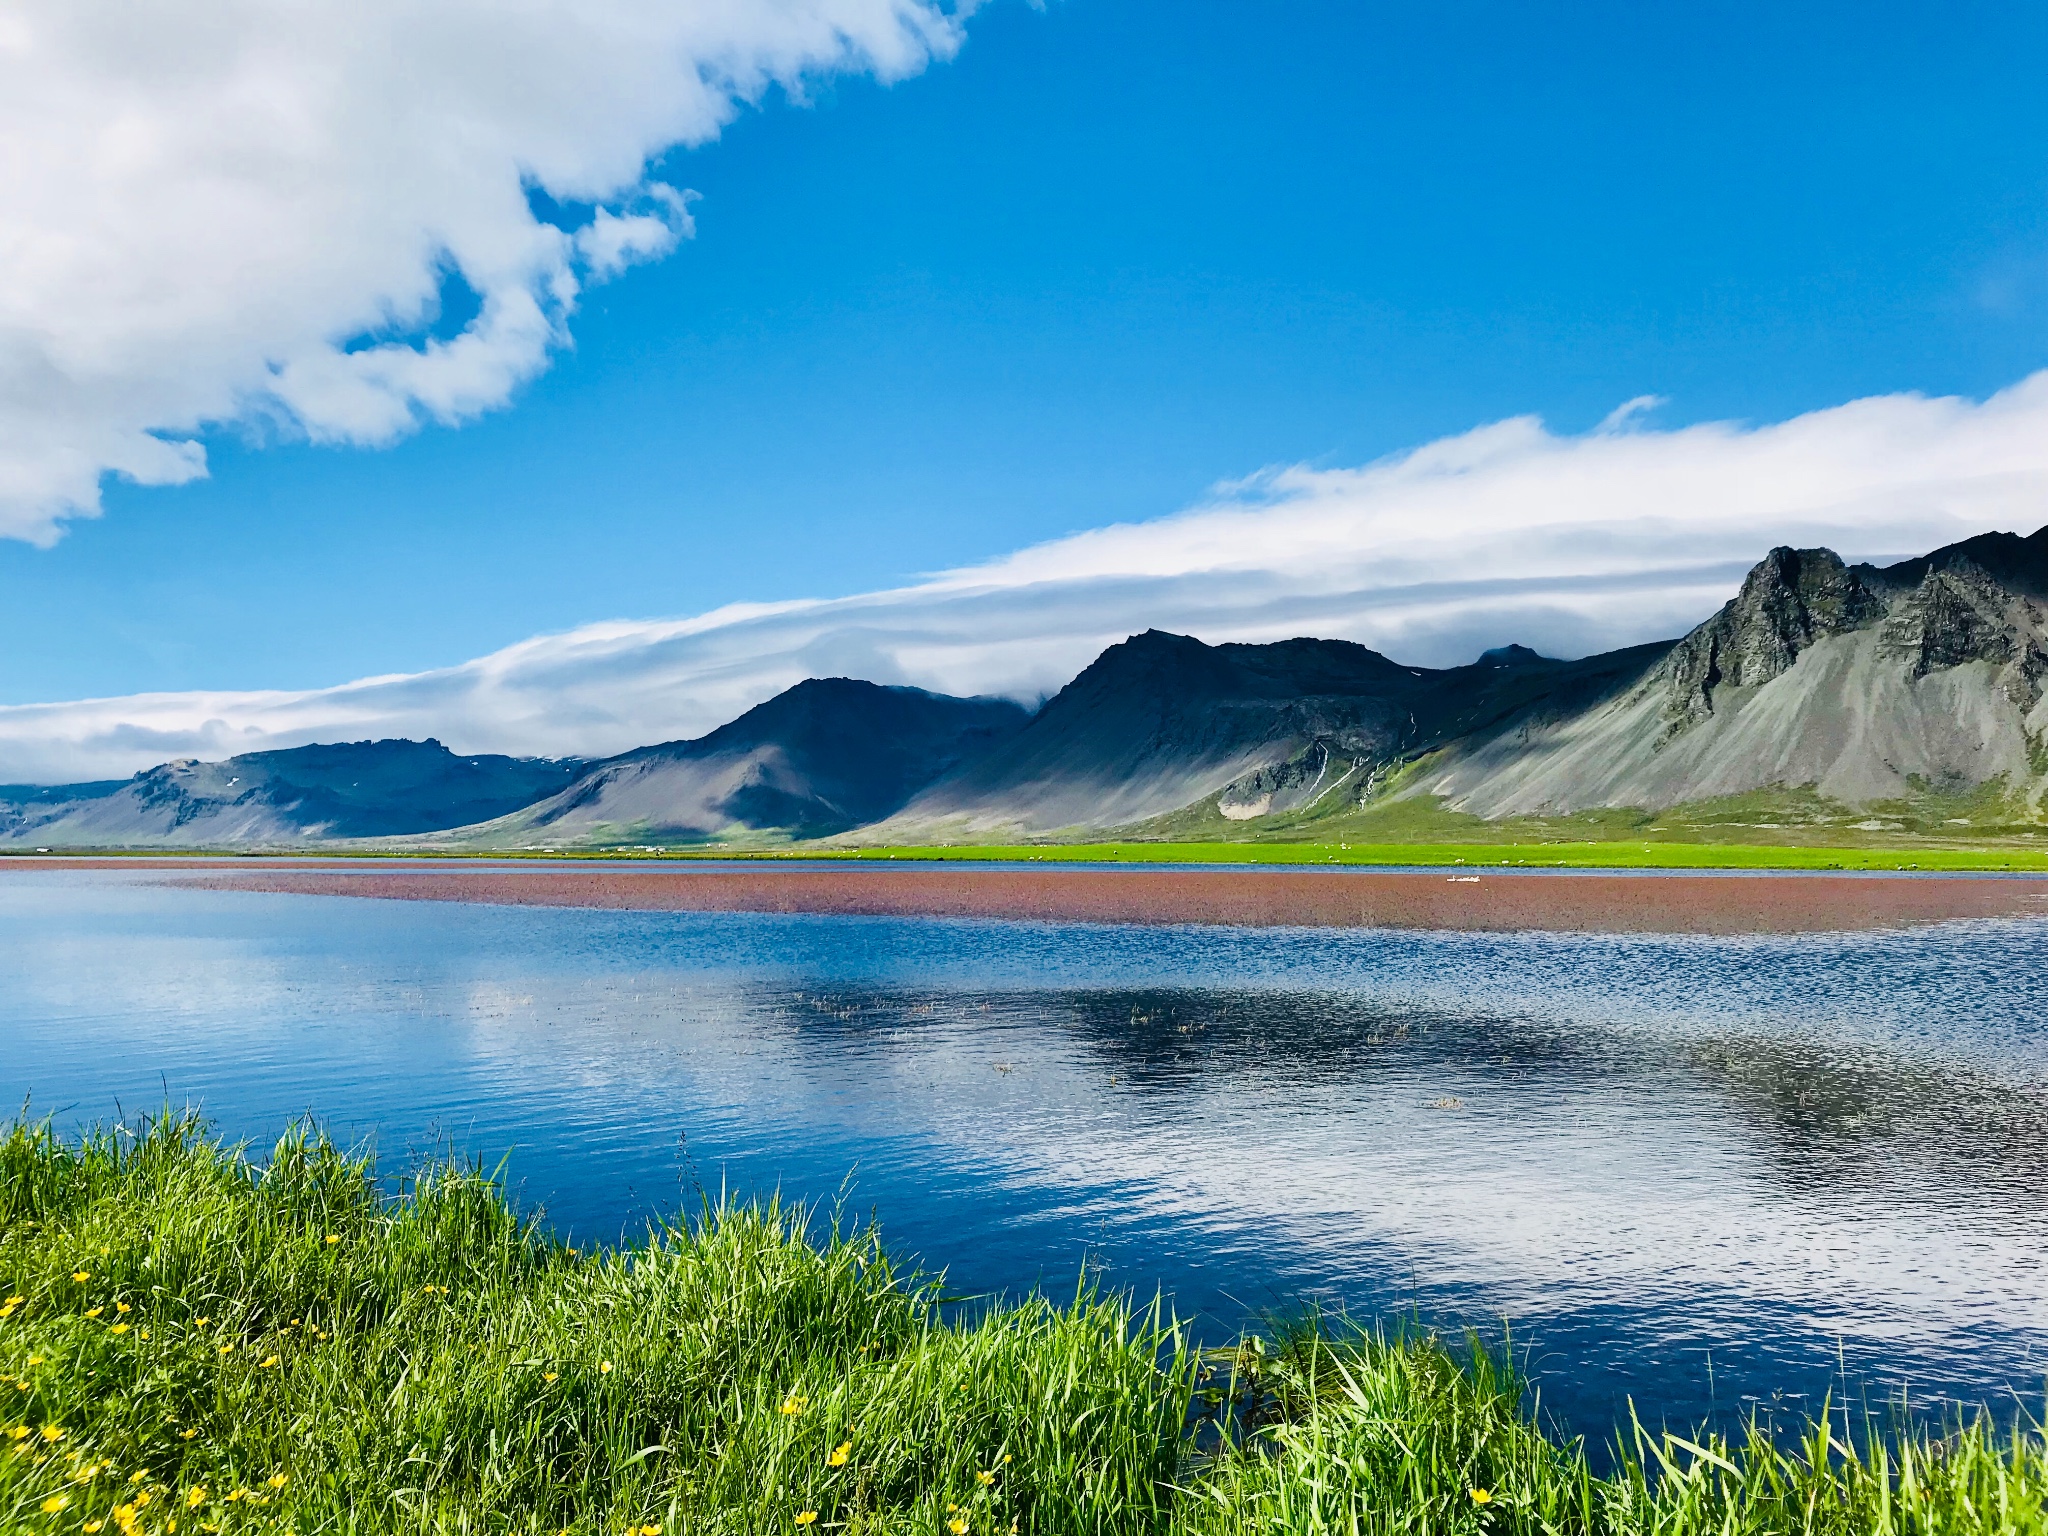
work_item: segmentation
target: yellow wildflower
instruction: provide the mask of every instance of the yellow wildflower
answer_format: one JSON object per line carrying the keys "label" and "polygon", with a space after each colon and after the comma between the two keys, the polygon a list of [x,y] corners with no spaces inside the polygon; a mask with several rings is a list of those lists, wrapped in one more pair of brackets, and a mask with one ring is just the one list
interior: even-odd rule
{"label": "yellow wildflower", "polygon": [[280,1362],[280,1357],[274,1354],[259,1362],[259,1368],[273,1368],[279,1366]]}
{"label": "yellow wildflower", "polygon": [[100,1306],[88,1310],[85,1314],[88,1318],[96,1318],[104,1312],[105,1306]]}
{"label": "yellow wildflower", "polygon": [[1491,1502],[1494,1496],[1489,1489],[1475,1487],[1468,1490],[1470,1498],[1474,1505],[1483,1506]]}
{"label": "yellow wildflower", "polygon": [[146,1480],[147,1472],[139,1470],[132,1474],[128,1480],[131,1485],[136,1484],[140,1484]]}
{"label": "yellow wildflower", "polygon": [[552,1383],[558,1379],[558,1373],[552,1372],[544,1372],[543,1377],[545,1383]]}
{"label": "yellow wildflower", "polygon": [[808,1526],[814,1523],[818,1517],[817,1510],[805,1510],[798,1513],[795,1518],[796,1524],[800,1526]]}
{"label": "yellow wildflower", "polygon": [[803,1413],[808,1406],[808,1399],[798,1394],[791,1393],[785,1400],[781,1406],[780,1411],[784,1416],[797,1416]]}
{"label": "yellow wildflower", "polygon": [[613,1368],[612,1363],[608,1360],[604,1360],[600,1362],[600,1370],[601,1374],[609,1374]]}
{"label": "yellow wildflower", "polygon": [[69,1497],[62,1494],[53,1494],[42,1501],[40,1508],[46,1514],[55,1514],[60,1512],[69,1505]]}
{"label": "yellow wildflower", "polygon": [[964,1536],[968,1529],[968,1523],[966,1519],[958,1516],[948,1522],[948,1530],[955,1536]]}
{"label": "yellow wildflower", "polygon": [[995,1480],[995,1474],[991,1471],[984,1470],[977,1472],[977,1479],[984,1486],[992,1485]]}
{"label": "yellow wildflower", "polygon": [[844,1466],[850,1457],[851,1441],[840,1443],[828,1456],[828,1465],[832,1467]]}
{"label": "yellow wildflower", "polygon": [[90,1536],[103,1528],[104,1524],[103,1520],[94,1520],[84,1523],[83,1530]]}
{"label": "yellow wildflower", "polygon": [[231,1354],[236,1346],[233,1341],[219,1346],[218,1353],[223,1356]]}
{"label": "yellow wildflower", "polygon": [[267,1481],[267,1485],[275,1489],[282,1489],[287,1485],[288,1479],[286,1474],[278,1473],[272,1475]]}
{"label": "yellow wildflower", "polygon": [[29,1435],[30,1431],[26,1426],[13,1426],[8,1432],[10,1439],[20,1440]]}
{"label": "yellow wildflower", "polygon": [[121,1335],[129,1332],[129,1325],[123,1322],[118,1322],[110,1326],[110,1332],[115,1335]]}
{"label": "yellow wildflower", "polygon": [[59,1425],[47,1424],[41,1428],[41,1434],[44,1440],[53,1443],[63,1438],[65,1432]]}
{"label": "yellow wildflower", "polygon": [[92,1277],[89,1271],[81,1270],[73,1272],[71,1277],[74,1282],[79,1283],[83,1283],[89,1281]]}
{"label": "yellow wildflower", "polygon": [[196,1437],[199,1432],[196,1427],[188,1427],[180,1432],[180,1438],[188,1441]]}
{"label": "yellow wildflower", "polygon": [[116,1302],[116,1311],[121,1314],[126,1314],[132,1310],[131,1306],[124,1302]]}
{"label": "yellow wildflower", "polygon": [[328,1233],[325,1238],[325,1243],[330,1246],[338,1244],[341,1240],[338,1234]]}
{"label": "yellow wildflower", "polygon": [[195,1486],[189,1490],[186,1499],[187,1507],[196,1509],[206,1502],[207,1495],[204,1486]]}
{"label": "yellow wildflower", "polygon": [[206,1316],[201,1316],[194,1320],[195,1326],[202,1327],[208,1326],[210,1322],[210,1318]]}
{"label": "yellow wildflower", "polygon": [[31,1355],[26,1363],[32,1367],[44,1363],[45,1357],[38,1355]]}
{"label": "yellow wildflower", "polygon": [[146,1341],[150,1339],[151,1335],[150,1330],[145,1327],[138,1331],[138,1338]]}
{"label": "yellow wildflower", "polygon": [[240,1501],[247,1496],[247,1490],[238,1487],[225,1496],[225,1502],[231,1503]]}

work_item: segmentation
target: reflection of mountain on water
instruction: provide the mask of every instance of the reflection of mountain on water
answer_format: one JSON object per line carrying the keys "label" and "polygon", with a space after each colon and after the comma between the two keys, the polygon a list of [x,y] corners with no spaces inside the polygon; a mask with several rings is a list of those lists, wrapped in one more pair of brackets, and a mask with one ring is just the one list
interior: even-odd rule
{"label": "reflection of mountain on water", "polygon": [[2042,1210],[2048,997],[2035,928],[2009,923],[1797,942],[1168,930],[571,911],[194,894],[93,874],[0,902],[17,943],[0,946],[0,1085],[83,1105],[200,1096],[238,1136],[310,1107],[396,1151],[444,1126],[491,1160],[513,1147],[512,1176],[570,1230],[607,1236],[697,1197],[689,1182],[878,1215],[890,1240],[972,1289],[1071,1288],[1079,1264],[1232,1332],[1248,1312],[1317,1297],[1367,1316],[1415,1309],[1448,1326],[1511,1319],[1545,1375],[1544,1402],[1599,1435],[1634,1403],[1677,1424],[1779,1389],[1821,1396],[1841,1359],[1877,1403],[1897,1384],[1984,1399],[2037,1388],[2048,1353],[2048,1212]]}
{"label": "reflection of mountain on water", "polygon": [[1289,1081],[1322,1085],[1399,1060],[1488,1068],[1604,1071],[1630,1044],[1623,1036],[1589,1052],[1580,1033],[1513,1022],[1450,1018],[1420,1009],[1391,1009],[1370,999],[1324,994],[1265,994],[1206,989],[1114,988],[1051,992],[940,993],[842,988],[829,991],[793,992],[775,999],[777,1016],[809,1033],[826,1031],[875,1040],[934,1019],[955,1023],[990,1022],[1051,1028],[1085,1046],[1134,1085],[1163,1090],[1201,1086],[1209,1074],[1257,1069],[1273,1087]]}
{"label": "reflection of mountain on water", "polygon": [[1160,1087],[1193,1086],[1205,1071],[1256,1070],[1270,1087],[1320,1087],[1395,1069],[1413,1074],[1439,1065],[1490,1074],[1528,1071],[1600,1074],[1625,1043],[1615,1039],[1605,1050],[1589,1051],[1578,1032],[1501,1020],[1477,1020],[1341,994],[1135,989],[1064,995],[1059,999],[1061,1024],[1138,1083]]}
{"label": "reflection of mountain on water", "polygon": [[1468,1110],[1459,1138],[1498,1144],[1507,1158],[1515,1139],[1566,1112],[1582,1123],[1613,1117],[1641,1132],[1640,1114],[1664,1112],[1671,1135],[1686,1121],[1705,1116],[1750,1159],[1746,1171],[1780,1195],[1834,1205],[1878,1199],[1971,1219],[2013,1221],[2048,1232],[2048,1093],[2039,1082],[2004,1080],[1967,1065],[1926,1060],[1860,1043],[1740,1035],[1660,1036],[1641,1029],[1446,1015],[1350,995],[1118,987],[1050,992],[928,993],[896,988],[841,988],[780,994],[769,1011],[802,1034],[915,1051],[922,1035],[977,1028],[1050,1035],[1077,1045],[1128,1090],[1167,1109],[1177,1101],[1253,1092],[1276,1111],[1296,1096],[1338,1095],[1362,1106],[1388,1095]]}
{"label": "reflection of mountain on water", "polygon": [[1759,1134],[1758,1149],[1772,1158],[1775,1179],[1790,1191],[1825,1195],[1846,1192],[1953,1207],[1961,1190],[1975,1207],[1989,1198],[2038,1218],[2048,1215],[2048,1093],[2040,1083],[2004,1081],[1959,1065],[1931,1064],[1873,1050],[1847,1051],[1804,1041],[1733,1038],[1696,1044],[1687,1053],[1696,1071]]}

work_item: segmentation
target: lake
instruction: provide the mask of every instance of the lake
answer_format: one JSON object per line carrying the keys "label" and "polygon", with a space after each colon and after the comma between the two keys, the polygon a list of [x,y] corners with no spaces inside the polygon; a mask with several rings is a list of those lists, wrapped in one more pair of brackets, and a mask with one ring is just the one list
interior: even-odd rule
{"label": "lake", "polygon": [[449,1146],[505,1168],[521,1199],[566,1233],[607,1241],[719,1194],[773,1194],[880,1223],[891,1246],[945,1272],[951,1292],[1071,1291],[1085,1266],[1103,1285],[1167,1299],[1212,1337],[1309,1304],[1511,1333],[1535,1372],[1545,1410],[1598,1437],[1629,1411],[1681,1427],[1770,1405],[1816,1408],[1825,1394],[2042,1407],[2048,1324],[2048,931],[2032,920],[1980,920],[1901,932],[1732,938],[1106,926],[509,907],[188,889],[159,872],[57,869],[0,877],[0,1093],[67,1128],[170,1105],[198,1104],[227,1135],[265,1140],[298,1115],[377,1148],[386,1171]]}

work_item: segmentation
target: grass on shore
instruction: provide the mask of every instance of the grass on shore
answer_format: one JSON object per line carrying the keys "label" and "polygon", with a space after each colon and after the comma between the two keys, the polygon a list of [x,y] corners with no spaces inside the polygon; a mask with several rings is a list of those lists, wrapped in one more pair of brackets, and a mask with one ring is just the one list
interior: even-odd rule
{"label": "grass on shore", "polygon": [[1434,867],[1460,865],[1530,868],[1920,871],[1948,872],[2048,870],[2048,848],[1778,846],[1740,843],[1614,842],[1291,843],[1104,843],[878,847],[859,849],[794,849],[772,854],[716,854],[711,857],[944,862],[948,861],[1085,862],[1136,864],[1226,864],[1300,866]]}
{"label": "grass on shore", "polygon": [[1631,1429],[1611,1477],[1532,1421],[1511,1371],[1477,1351],[1465,1362],[1432,1339],[1301,1330],[1198,1353],[1166,1319],[1106,1297],[948,1308],[930,1284],[894,1266],[872,1230],[809,1233],[799,1214],[772,1206],[728,1208],[623,1249],[579,1253],[519,1219],[494,1181],[458,1167],[430,1167],[386,1200],[369,1165],[312,1136],[288,1137],[260,1167],[176,1117],[66,1143],[44,1126],[13,1127],[0,1154],[0,1530],[128,1536],[231,1532],[921,1533],[1448,1533],[2013,1533],[2043,1532],[2048,1455],[2030,1428],[2001,1433],[1981,1418],[1939,1436],[1857,1437],[1816,1424],[1798,1444],[1698,1442]]}
{"label": "grass on shore", "polygon": [[60,854],[146,858],[270,855],[323,858],[686,860],[978,861],[1284,865],[1435,866],[1459,864],[1598,869],[2048,871],[2048,831],[2028,800],[1998,780],[1953,794],[1918,784],[1898,799],[1858,806],[1829,800],[1810,787],[1764,789],[1656,810],[1609,808],[1549,816],[1521,815],[1493,821],[1448,809],[1439,798],[1385,793],[1368,805],[1323,805],[1232,823],[1209,801],[1127,828],[1053,831],[1008,843],[970,842],[971,830],[934,826],[917,843],[870,842],[861,830],[810,840],[782,831],[735,827],[710,837],[635,824],[592,829],[576,842],[513,849],[395,838],[275,849],[62,849]]}
{"label": "grass on shore", "polygon": [[[1531,869],[1638,870],[2017,872],[2048,871],[2048,846],[1786,846],[1746,843],[1630,842],[1608,841],[1357,843],[1142,842],[842,846],[806,843],[759,849],[718,845],[650,848],[589,848],[451,853],[433,850],[361,852],[332,848],[286,855],[297,862],[403,859],[565,862],[836,862],[1191,864],[1402,868],[1468,865]],[[138,859],[252,857],[248,851],[162,850],[72,850],[80,856]]]}

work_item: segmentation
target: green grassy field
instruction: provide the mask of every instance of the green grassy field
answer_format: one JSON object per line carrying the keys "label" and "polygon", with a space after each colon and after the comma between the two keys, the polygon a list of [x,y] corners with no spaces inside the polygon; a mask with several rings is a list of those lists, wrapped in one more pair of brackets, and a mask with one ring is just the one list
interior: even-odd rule
{"label": "green grassy field", "polygon": [[947,1304],[932,1284],[897,1267],[873,1230],[822,1230],[777,1207],[726,1209],[620,1249],[578,1252],[517,1217],[493,1181],[461,1168],[429,1168],[384,1199],[372,1168],[312,1136],[286,1140],[261,1167],[209,1141],[194,1121],[173,1119],[66,1144],[41,1127],[13,1127],[0,1153],[0,1530],[130,1536],[203,1532],[856,1533],[1239,1536],[1249,1532],[1496,1533],[2041,1533],[2048,1455],[2030,1426],[2002,1431],[1985,1419],[1890,1438],[1823,1421],[1800,1438],[1732,1444],[1627,1429],[1613,1475],[1595,1475],[1581,1446],[1543,1432],[1504,1363],[1415,1335],[1390,1337],[1306,1326],[1196,1352],[1169,1320],[1111,1297]]}
{"label": "green grassy field", "polygon": [[[810,841],[744,828],[683,842],[665,840],[659,828],[615,827],[582,844],[508,849],[395,840],[268,851],[315,857],[1013,860],[1163,863],[1425,865],[1474,864],[1636,869],[2048,870],[2048,831],[2029,802],[1999,781],[1951,794],[1921,786],[1897,800],[1853,807],[1829,800],[1809,788],[1757,791],[1660,810],[1602,809],[1555,816],[1518,816],[1492,821],[1450,810],[1432,798],[1401,795],[1398,775],[1387,794],[1368,805],[1319,806],[1244,822],[1230,822],[1209,802],[1108,834],[1081,828],[1008,843],[868,843],[859,831]],[[79,850],[59,852],[140,857],[236,855],[257,850]]]}
{"label": "green grassy field", "polygon": [[[2048,871],[2048,847],[2020,844],[1966,846],[1928,842],[1874,846],[1664,841],[1612,841],[1311,843],[1206,842],[1036,843],[849,847],[825,842],[735,847],[721,844],[660,848],[592,848],[474,852],[324,849],[292,852],[296,859],[424,858],[429,859],[663,861],[1005,862],[1420,867],[1459,865],[1586,869],[1669,869],[2008,872]],[[247,857],[247,850],[92,850],[77,856],[145,859]]]}
{"label": "green grassy field", "polygon": [[2048,848],[1882,847],[1779,846],[1741,843],[1620,842],[1339,844],[1183,843],[1022,844],[944,847],[911,846],[858,849],[802,848],[765,853],[727,853],[713,856],[776,859],[959,861],[983,860],[1180,864],[1431,866],[1464,864],[1520,867],[1603,868],[2017,871],[2048,869]]}

